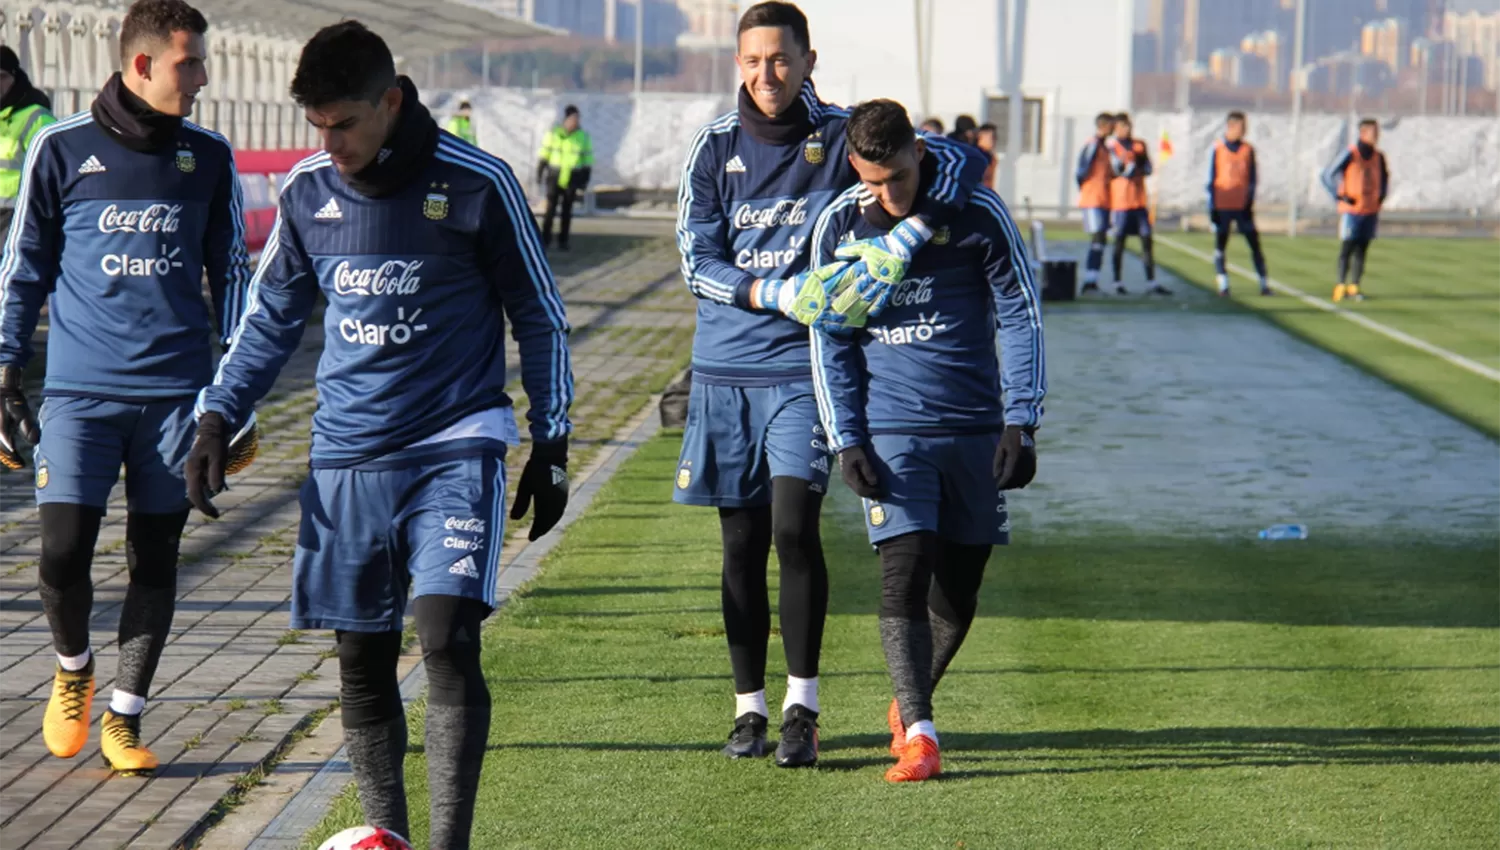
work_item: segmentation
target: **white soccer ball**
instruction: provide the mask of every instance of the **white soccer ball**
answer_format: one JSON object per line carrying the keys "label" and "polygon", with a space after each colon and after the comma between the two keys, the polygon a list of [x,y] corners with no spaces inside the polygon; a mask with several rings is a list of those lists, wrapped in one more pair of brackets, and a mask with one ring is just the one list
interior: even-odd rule
{"label": "white soccer ball", "polygon": [[329,838],[319,846],[319,850],[412,850],[411,845],[401,836],[387,829],[371,826],[357,826],[342,831]]}

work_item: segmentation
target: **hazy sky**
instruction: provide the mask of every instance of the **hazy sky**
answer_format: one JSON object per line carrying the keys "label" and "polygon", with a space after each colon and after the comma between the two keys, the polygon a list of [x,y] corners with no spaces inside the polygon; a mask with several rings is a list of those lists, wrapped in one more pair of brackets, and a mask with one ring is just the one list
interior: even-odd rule
{"label": "hazy sky", "polygon": [[[1493,12],[1500,11],[1500,0],[1447,0],[1447,7],[1451,10],[1459,12],[1474,10]],[[1135,0],[1135,16],[1136,28],[1138,31],[1147,29],[1151,0]],[[1310,0],[1311,3],[1318,0]]]}

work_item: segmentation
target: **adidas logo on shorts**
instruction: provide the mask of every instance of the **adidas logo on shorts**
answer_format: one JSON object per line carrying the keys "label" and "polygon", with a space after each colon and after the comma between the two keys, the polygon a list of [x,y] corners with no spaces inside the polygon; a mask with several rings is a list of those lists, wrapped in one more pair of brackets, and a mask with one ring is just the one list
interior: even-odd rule
{"label": "adidas logo on shorts", "polygon": [[472,556],[465,556],[464,558],[454,563],[449,569],[449,574],[461,575],[470,578],[478,579],[480,576]]}

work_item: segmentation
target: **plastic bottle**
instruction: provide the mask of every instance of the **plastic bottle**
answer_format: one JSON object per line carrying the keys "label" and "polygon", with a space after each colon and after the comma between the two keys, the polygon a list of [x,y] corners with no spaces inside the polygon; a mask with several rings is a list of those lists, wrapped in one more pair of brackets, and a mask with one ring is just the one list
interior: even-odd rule
{"label": "plastic bottle", "polygon": [[1276,524],[1259,532],[1258,537],[1263,540],[1305,540],[1308,536],[1308,529],[1305,525],[1297,524]]}

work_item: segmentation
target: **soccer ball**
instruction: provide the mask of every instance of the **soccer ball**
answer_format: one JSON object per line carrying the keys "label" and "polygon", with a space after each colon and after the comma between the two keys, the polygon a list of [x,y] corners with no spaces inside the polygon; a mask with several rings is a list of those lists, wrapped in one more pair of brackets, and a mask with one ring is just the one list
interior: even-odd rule
{"label": "soccer ball", "polygon": [[411,846],[403,837],[387,829],[371,826],[359,826],[344,830],[329,838],[319,846],[318,850],[412,850]]}

